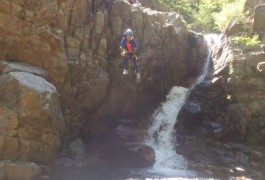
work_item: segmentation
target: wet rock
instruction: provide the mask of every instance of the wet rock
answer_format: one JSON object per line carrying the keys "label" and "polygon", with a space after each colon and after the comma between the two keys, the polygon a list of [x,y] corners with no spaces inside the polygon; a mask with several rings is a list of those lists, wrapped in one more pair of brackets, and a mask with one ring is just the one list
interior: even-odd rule
{"label": "wet rock", "polygon": [[85,146],[82,140],[82,139],[79,138],[70,143],[69,148],[70,153],[72,157],[78,161],[80,161],[84,160],[85,156]]}
{"label": "wet rock", "polygon": [[237,176],[242,177],[243,175],[243,177],[247,175],[247,173],[244,168],[239,167],[235,167],[230,170],[234,176]]}
{"label": "wet rock", "polygon": [[198,172],[201,177],[216,177],[223,178],[225,179],[229,177],[228,175],[229,170],[225,168],[220,168],[212,165],[196,164],[198,165],[194,165],[190,168]]}
{"label": "wet rock", "polygon": [[223,85],[223,77],[217,77],[210,80],[206,81],[194,88],[189,97],[189,99],[180,112],[178,117],[178,121],[176,125],[177,130],[182,133],[192,133],[195,131],[199,134],[203,136],[210,136],[219,139],[223,139],[225,135],[225,118],[226,120],[225,114],[226,110],[225,107],[227,103],[226,91]]}
{"label": "wet rock", "polygon": [[[137,167],[141,166],[145,167],[149,167],[153,165],[155,161],[155,152],[153,148],[145,144],[141,143],[126,143],[125,145],[129,150],[131,155],[128,155],[133,157],[130,160],[133,162],[128,164],[132,164],[132,165]],[[134,164],[135,162],[135,166]],[[133,159],[135,160],[132,160]]]}
{"label": "wet rock", "polygon": [[136,128],[132,128],[124,126],[118,126],[116,130],[117,134],[117,138],[120,139],[121,142],[125,143],[141,141],[147,138],[147,132],[144,130]]}
{"label": "wet rock", "polygon": [[262,160],[262,149],[256,150],[248,146],[244,146],[240,144],[236,143],[231,143],[223,144],[215,140],[209,139],[202,139],[198,137],[190,137],[184,136],[182,140],[177,147],[177,153],[183,155],[188,161],[193,163],[189,164],[190,168],[195,170],[199,172],[200,177],[214,177],[224,179],[228,179],[234,177],[245,177],[249,178],[260,179],[263,175],[265,171],[263,173],[264,166],[262,162],[251,163],[251,157],[255,158],[260,157]]}
{"label": "wet rock", "polygon": [[254,151],[250,152],[250,161],[252,162],[256,162],[263,161],[265,156],[264,155],[264,154],[258,151]]}
{"label": "wet rock", "polygon": [[195,114],[193,113],[198,113],[201,109],[200,105],[198,104],[200,103],[190,102],[187,104],[187,110],[188,108],[189,112]]}
{"label": "wet rock", "polygon": [[224,144],[222,145],[222,149],[223,151],[225,156],[227,157],[234,158],[235,156],[235,152],[233,150],[232,146],[228,144]]}
{"label": "wet rock", "polygon": [[244,152],[236,152],[236,159],[241,162],[244,163],[250,162],[249,161],[249,156]]}
{"label": "wet rock", "polygon": [[113,147],[108,148],[106,154],[108,155],[107,159],[115,165],[119,167],[135,168],[139,168],[148,167],[152,166],[155,161],[155,153],[152,147],[142,143],[138,143],[137,142],[133,143],[130,143],[118,144],[111,146]]}
{"label": "wet rock", "polygon": [[130,121],[124,121],[120,121],[120,123],[106,141],[104,148],[107,155],[107,159],[118,166],[131,167],[148,167],[152,165],[155,161],[155,153],[153,148],[143,143],[143,142],[147,137],[147,132],[132,125]]}

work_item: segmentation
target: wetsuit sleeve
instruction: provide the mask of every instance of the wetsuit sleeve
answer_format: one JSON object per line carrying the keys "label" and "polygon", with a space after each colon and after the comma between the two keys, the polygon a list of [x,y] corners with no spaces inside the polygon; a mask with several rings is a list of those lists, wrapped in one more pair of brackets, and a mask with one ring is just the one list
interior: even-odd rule
{"label": "wetsuit sleeve", "polygon": [[123,49],[125,49],[125,45],[126,41],[125,43],[125,38],[123,37],[120,43],[120,47]]}
{"label": "wetsuit sleeve", "polygon": [[133,38],[131,42],[133,47],[135,47],[133,48],[137,47],[137,44],[135,39]]}

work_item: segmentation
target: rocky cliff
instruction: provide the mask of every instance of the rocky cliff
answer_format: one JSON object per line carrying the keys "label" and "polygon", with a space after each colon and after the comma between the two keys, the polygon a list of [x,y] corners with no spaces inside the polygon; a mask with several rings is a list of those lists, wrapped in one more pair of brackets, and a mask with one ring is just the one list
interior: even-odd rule
{"label": "rocky cliff", "polygon": [[[49,1],[1,0],[0,7],[0,72],[0,102],[1,106],[0,121],[1,159],[10,159],[48,163],[54,159],[63,141],[67,142],[81,134],[106,133],[110,130],[117,117],[133,117],[142,115],[160,102],[173,85],[189,86],[200,72],[207,52],[203,37],[187,29],[185,23],[179,14],[166,12],[156,11],[142,6],[130,5],[127,1],[117,0],[110,14],[94,0],[53,0]],[[128,27],[132,28],[139,46],[137,52],[141,66],[141,82],[135,82],[135,76],[132,69],[127,77],[122,77],[122,60],[119,56],[119,44],[123,31]]]}
{"label": "rocky cliff", "polygon": [[[187,119],[179,123],[191,130],[197,127],[193,125],[206,125],[206,131],[210,131],[210,135],[220,140],[225,141],[235,140],[239,142],[248,143],[254,145],[264,145],[264,116],[265,112],[264,109],[265,105],[264,92],[265,87],[263,65],[265,59],[264,44],[264,34],[265,30],[264,25],[264,9],[265,5],[260,1],[246,1],[245,11],[249,12],[247,23],[234,21],[230,22],[224,31],[219,42],[213,50],[213,61],[212,76],[204,83],[195,89],[191,95],[190,102],[188,102],[182,113],[183,119]],[[239,45],[233,42],[236,36],[254,36],[256,33],[259,37],[260,43],[256,45],[250,46]],[[196,112],[189,113],[192,106],[197,107]],[[186,125],[190,122],[196,123],[191,125]]]}

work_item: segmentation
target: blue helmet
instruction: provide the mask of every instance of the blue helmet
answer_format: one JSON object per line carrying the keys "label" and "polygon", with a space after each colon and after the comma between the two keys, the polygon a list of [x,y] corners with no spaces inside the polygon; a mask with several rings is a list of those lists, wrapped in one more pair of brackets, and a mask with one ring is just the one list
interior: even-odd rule
{"label": "blue helmet", "polygon": [[124,33],[124,35],[131,35],[132,36],[133,35],[133,31],[131,29],[127,29]]}

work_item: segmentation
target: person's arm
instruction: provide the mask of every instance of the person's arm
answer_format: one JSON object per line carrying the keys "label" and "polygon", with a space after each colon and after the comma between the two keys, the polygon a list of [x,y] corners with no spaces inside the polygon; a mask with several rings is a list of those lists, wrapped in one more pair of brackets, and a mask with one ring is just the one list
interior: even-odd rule
{"label": "person's arm", "polygon": [[137,49],[137,43],[135,39],[135,37],[134,39],[133,37],[131,42],[133,47],[133,51],[136,52],[137,52],[138,47]]}
{"label": "person's arm", "polygon": [[120,43],[120,47],[123,51],[125,48],[125,38],[123,37]]}

